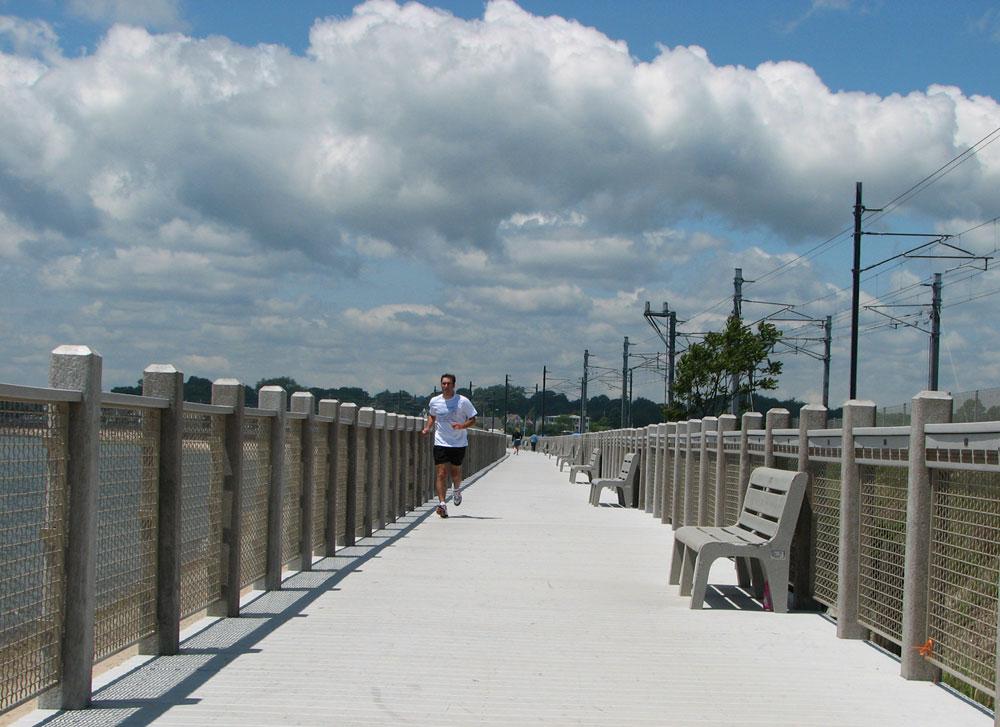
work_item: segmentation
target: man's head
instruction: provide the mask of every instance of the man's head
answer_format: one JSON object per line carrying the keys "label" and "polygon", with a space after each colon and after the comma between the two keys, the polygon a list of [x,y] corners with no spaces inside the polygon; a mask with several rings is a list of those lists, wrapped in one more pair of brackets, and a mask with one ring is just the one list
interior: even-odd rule
{"label": "man's head", "polygon": [[452,374],[446,373],[441,376],[440,381],[442,392],[445,396],[447,398],[454,394],[455,389],[456,377]]}

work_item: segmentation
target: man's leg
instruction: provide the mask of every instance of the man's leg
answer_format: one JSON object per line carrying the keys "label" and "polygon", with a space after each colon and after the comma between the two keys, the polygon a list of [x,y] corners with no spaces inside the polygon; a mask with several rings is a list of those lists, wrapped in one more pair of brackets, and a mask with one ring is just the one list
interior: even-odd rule
{"label": "man's leg", "polygon": [[446,500],[447,488],[447,483],[449,464],[436,464],[436,493],[439,499],[439,502],[443,502]]}
{"label": "man's leg", "polygon": [[438,515],[442,517],[447,517],[447,510],[445,502],[446,498],[448,465],[443,463],[441,464],[436,464],[436,475],[435,488],[439,499],[439,503],[436,509]]}
{"label": "man's leg", "polygon": [[[453,489],[454,492],[459,492],[462,480],[462,469],[460,465],[450,465],[450,472]],[[460,496],[456,504],[460,503]]]}

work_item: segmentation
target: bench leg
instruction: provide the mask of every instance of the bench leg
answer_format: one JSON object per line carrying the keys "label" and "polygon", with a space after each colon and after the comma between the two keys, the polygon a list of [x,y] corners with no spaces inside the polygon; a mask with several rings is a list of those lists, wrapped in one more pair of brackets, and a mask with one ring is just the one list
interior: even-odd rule
{"label": "bench leg", "polygon": [[600,492],[601,488],[595,484],[591,484],[589,501],[592,506],[598,506],[599,504]]}
{"label": "bench leg", "polygon": [[698,557],[697,552],[691,548],[685,546],[684,551],[679,588],[679,595],[684,596],[690,596],[692,592],[692,584],[695,567],[695,563]]}
{"label": "bench leg", "polygon": [[707,588],[707,583],[709,574],[714,558],[710,557],[705,557],[704,552],[698,554],[694,570],[694,579],[691,589],[691,599],[690,608],[698,610],[702,608]]}
{"label": "bench leg", "polygon": [[681,570],[684,557],[684,551],[686,547],[683,543],[675,539],[674,543],[669,575],[668,582],[671,585],[679,585]]}
{"label": "bench leg", "polygon": [[777,613],[787,613],[788,605],[789,560],[769,560],[763,563],[770,591],[773,611]]}
{"label": "bench leg", "polygon": [[626,499],[625,488],[621,487],[616,487],[617,494],[618,500],[619,505],[623,507],[628,507],[630,503],[627,503]]}
{"label": "bench leg", "polygon": [[751,585],[751,580],[750,559],[746,558],[736,557],[735,562],[737,577],[737,584],[743,588],[749,588]]}

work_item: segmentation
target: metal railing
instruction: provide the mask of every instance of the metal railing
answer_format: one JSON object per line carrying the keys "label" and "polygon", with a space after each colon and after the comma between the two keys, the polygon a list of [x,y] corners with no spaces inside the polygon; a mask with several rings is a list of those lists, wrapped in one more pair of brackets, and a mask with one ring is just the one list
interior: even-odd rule
{"label": "metal railing", "polygon": [[[845,404],[845,428],[827,429],[824,407],[804,407],[798,429],[789,429],[788,411],[771,410],[762,429],[760,414],[745,414],[738,430],[734,417],[718,417],[718,436],[714,418],[651,426],[644,431],[620,430],[586,435],[588,448],[599,447],[614,461],[662,428],[665,447],[641,446],[641,456],[655,458],[644,471],[656,474],[644,486],[658,494],[659,519],[675,528],[686,525],[729,525],[735,522],[751,470],[761,465],[807,471],[809,484],[790,556],[792,604],[807,608],[826,607],[842,638],[878,638],[882,644],[897,646],[903,676],[910,679],[947,679],[979,691],[977,696],[987,702],[997,694],[998,593],[1000,589],[1000,422],[951,422],[955,403],[948,395],[926,391],[906,407],[907,424],[874,427],[881,410],[868,401]],[[554,437],[544,443],[551,452],[567,446],[568,438]]]}
{"label": "metal railing", "polygon": [[[423,420],[325,400],[317,405],[309,394],[295,394],[288,412],[285,391],[262,388],[261,401],[280,401],[281,405],[252,409],[243,406],[243,386],[226,379],[213,388],[213,405],[182,402],[180,373],[170,367],[150,366],[143,382],[157,396],[127,396],[100,392],[100,357],[81,347],[61,347],[52,354],[51,389],[0,384],[0,640],[0,713],[38,697],[41,706],[79,708],[89,704],[93,664],[134,646],[150,653],[177,653],[180,620],[199,614],[239,616],[241,594],[248,588],[281,588],[282,571],[310,569],[313,561],[397,519],[432,497],[433,482],[429,440],[419,435]],[[465,472],[478,472],[505,456],[506,436],[470,429]]]}

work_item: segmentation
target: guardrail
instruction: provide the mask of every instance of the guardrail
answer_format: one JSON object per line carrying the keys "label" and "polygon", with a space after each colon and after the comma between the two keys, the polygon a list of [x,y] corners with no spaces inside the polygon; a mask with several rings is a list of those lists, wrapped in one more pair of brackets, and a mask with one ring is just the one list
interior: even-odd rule
{"label": "guardrail", "polygon": [[[432,496],[433,472],[429,439],[420,436],[422,419],[331,400],[316,402],[310,393],[287,394],[281,387],[262,387],[258,409],[244,407],[244,385],[230,378],[216,381],[211,405],[183,402],[183,374],[170,366],[152,365],[144,372],[142,397],[101,392],[101,357],[86,347],[58,347],[52,354],[49,389],[0,384],[0,683],[0,713],[38,697],[40,705],[74,709],[89,705],[93,665],[130,647],[152,655],[178,652],[180,621],[200,613],[238,617],[241,594],[252,587],[280,590],[283,570],[310,570],[314,560],[396,521]],[[475,473],[505,456],[505,436],[471,429],[464,473]]]}
{"label": "guardrail", "polygon": [[[923,392],[913,399],[908,426],[875,427],[876,405],[867,401],[847,401],[842,428],[827,429],[825,407],[807,406],[802,411],[798,429],[789,428],[790,415],[784,408],[768,411],[763,428],[761,414],[744,413],[739,429],[731,415],[631,429],[543,439],[543,452],[568,452],[575,442],[577,460],[585,459],[596,446],[602,450],[602,475],[615,470],[626,452],[638,450],[644,459],[635,505],[670,525],[732,525],[752,468],[762,465],[809,472],[809,484],[790,558],[792,601],[800,608],[824,607],[835,620],[840,638],[877,639],[900,654],[901,673],[906,679],[937,680],[941,675],[979,691],[980,700],[988,702],[997,695],[998,584],[1000,580],[1000,422],[952,424],[953,398],[940,392]],[[741,571],[740,583],[750,582]]]}

